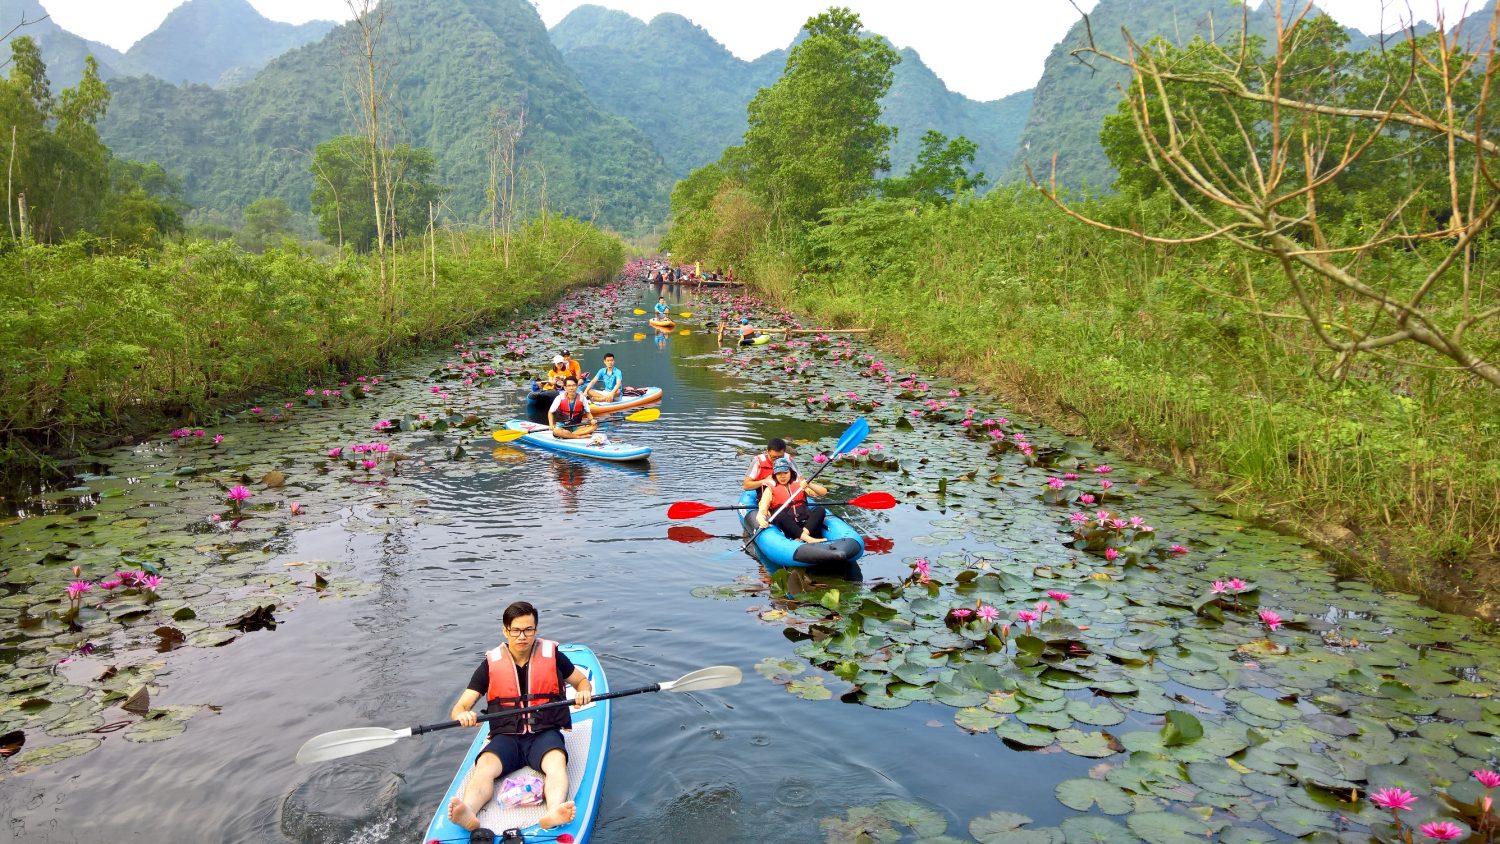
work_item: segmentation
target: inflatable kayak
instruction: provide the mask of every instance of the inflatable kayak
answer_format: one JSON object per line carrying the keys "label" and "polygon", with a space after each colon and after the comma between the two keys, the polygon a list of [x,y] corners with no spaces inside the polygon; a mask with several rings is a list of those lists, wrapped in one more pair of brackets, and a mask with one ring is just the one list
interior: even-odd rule
{"label": "inflatable kayak", "polygon": [[513,419],[505,422],[505,429],[527,432],[517,441],[557,452],[589,457],[612,462],[628,462],[648,459],[652,448],[644,446],[632,446],[624,443],[610,442],[600,445],[593,444],[592,439],[568,440],[554,437],[547,425]]}
{"label": "inflatable kayak", "polygon": [[653,327],[664,330],[672,330],[675,326],[675,322],[670,319],[665,319],[653,318],[647,321]]}
{"label": "inflatable kayak", "polygon": [[623,395],[615,402],[604,403],[591,401],[589,403],[592,412],[597,416],[602,414],[640,407],[660,401],[664,392],[661,387],[647,387],[641,396],[629,396]]}
{"label": "inflatable kayak", "polygon": [[[499,803],[500,781],[496,782],[496,796],[478,813],[481,826],[495,832],[497,842],[502,831],[519,828],[526,842],[555,842],[570,834],[576,844],[587,842],[600,805],[610,731],[610,700],[593,702],[571,713],[572,729],[563,732],[568,755],[569,799],[575,801],[577,812],[572,822],[544,831],[536,824],[545,811],[543,806],[514,808]],[[472,772],[474,761],[488,740],[488,730],[482,722],[465,754],[452,783],[440,802],[423,838],[423,842],[438,841],[468,842],[470,834],[447,818],[447,806],[460,792]],[[578,644],[564,644],[559,647],[576,666],[588,675],[595,695],[610,691],[601,666],[590,649]],[[517,771],[507,771],[501,781],[517,774],[528,774],[539,777],[541,773],[527,767]],[[564,687],[569,700],[574,697],[573,688]]]}
{"label": "inflatable kayak", "polygon": [[739,340],[739,346],[758,346],[768,344],[772,339],[772,335],[768,334],[758,334],[747,340]]}
{"label": "inflatable kayak", "polygon": [[[820,543],[806,543],[788,538],[774,526],[758,534],[755,544],[763,564],[769,569],[791,567],[804,568],[845,565],[856,561],[865,553],[862,538],[853,528],[830,512],[824,521],[824,536],[828,541]],[[759,492],[755,490],[746,490],[737,504],[749,509],[742,511],[743,527],[749,534],[759,530],[756,521]]]}

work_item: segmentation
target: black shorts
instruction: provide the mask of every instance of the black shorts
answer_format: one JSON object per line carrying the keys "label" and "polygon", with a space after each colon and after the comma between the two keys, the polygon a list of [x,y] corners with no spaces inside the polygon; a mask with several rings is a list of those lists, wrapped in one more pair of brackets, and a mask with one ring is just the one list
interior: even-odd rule
{"label": "black shorts", "polygon": [[504,734],[492,736],[481,752],[494,754],[500,759],[503,773],[510,774],[528,765],[540,773],[542,769],[542,758],[551,750],[561,750],[566,761],[567,751],[561,730],[550,729],[539,733],[520,735],[510,735]]}

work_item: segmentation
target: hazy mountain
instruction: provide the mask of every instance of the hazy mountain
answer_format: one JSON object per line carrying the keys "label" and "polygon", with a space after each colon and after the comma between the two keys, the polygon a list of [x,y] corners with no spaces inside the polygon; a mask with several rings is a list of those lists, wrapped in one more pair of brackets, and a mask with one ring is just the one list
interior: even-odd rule
{"label": "hazy mountain", "polygon": [[[447,205],[461,216],[476,220],[485,205],[489,116],[493,107],[526,108],[527,124],[520,148],[531,197],[545,193],[551,208],[589,217],[597,212],[601,221],[627,231],[647,229],[663,218],[670,183],[659,157],[643,134],[624,120],[598,110],[552,44],[537,12],[524,0],[387,0],[391,81],[399,93],[395,102],[400,139],[433,149],[442,181],[451,189]],[[341,69],[349,61],[343,46],[354,30],[345,24],[321,41],[291,51],[272,61],[245,85],[224,92],[199,85],[176,87],[152,78],[116,79],[110,85],[115,97],[101,126],[105,141],[123,157],[156,160],[184,176],[189,202],[209,208],[236,209],[261,196],[280,196],[297,209],[307,209],[312,183],[309,154],[319,142],[352,129]]]}
{"label": "hazy mountain", "polygon": [[[630,120],[650,136],[675,177],[717,159],[725,147],[739,143],[746,127],[745,107],[760,88],[774,83],[781,76],[789,50],[775,50],[749,62],[739,59],[704,30],[677,14],[660,14],[648,24],[622,12],[586,4],[577,8],[551,30],[552,40],[599,105]],[[882,103],[885,122],[899,129],[891,157],[894,170],[903,171],[914,159],[924,132],[932,127],[950,136],[963,134],[978,144],[977,166],[994,176],[1005,170],[1013,155],[1030,104],[1030,91],[984,104],[950,91],[912,49],[905,49],[891,89]]]}
{"label": "hazy mountain", "polygon": [[122,59],[121,53],[106,45],[84,39],[63,29],[50,19],[46,10],[37,0],[0,0],[0,36],[24,21],[36,23],[18,29],[0,42],[3,53],[0,61],[8,60],[10,55],[9,42],[14,37],[29,36],[36,41],[47,64],[49,79],[54,92],[73,85],[82,77],[85,56],[92,54],[100,66],[100,75],[106,78],[115,74]]}
{"label": "hazy mountain", "polygon": [[330,21],[315,21],[299,25],[272,21],[264,17],[246,0],[189,0],[169,14],[158,28],[130,47],[118,69],[126,75],[148,74],[175,84],[190,83],[219,84],[229,70],[236,74],[229,79],[243,81],[274,58],[292,49],[321,39],[337,25]]}

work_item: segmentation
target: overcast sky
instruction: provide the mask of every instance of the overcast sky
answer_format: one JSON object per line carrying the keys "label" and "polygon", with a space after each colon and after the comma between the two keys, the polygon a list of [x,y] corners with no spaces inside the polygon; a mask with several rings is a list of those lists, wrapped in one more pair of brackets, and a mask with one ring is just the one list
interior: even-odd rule
{"label": "overcast sky", "polygon": [[[834,4],[845,5],[859,13],[866,26],[901,47],[912,47],[951,89],[979,100],[993,99],[1034,86],[1041,73],[1045,57],[1079,16],[1068,0],[761,0],[752,3],[723,0],[596,0],[597,4],[625,11],[645,20],[664,12],[675,12],[695,21],[739,57],[749,59],[788,45],[804,20]],[[182,0],[40,0],[59,25],[75,33],[123,50],[154,29]],[[1478,8],[1484,0],[1319,0],[1318,5],[1345,25],[1369,32],[1394,29],[1410,5],[1418,17],[1433,20],[1440,5],[1454,23],[1467,7]],[[346,0],[248,0],[268,18],[298,23],[314,19],[348,19]],[[583,2],[579,0],[537,0],[536,5],[550,28]],[[1082,9],[1090,10],[1098,0],[1075,0]]]}

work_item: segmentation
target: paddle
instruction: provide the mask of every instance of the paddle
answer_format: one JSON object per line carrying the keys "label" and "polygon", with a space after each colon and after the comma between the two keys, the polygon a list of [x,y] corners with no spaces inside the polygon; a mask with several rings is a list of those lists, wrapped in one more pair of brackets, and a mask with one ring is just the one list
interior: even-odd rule
{"label": "paddle", "polygon": [[[460,726],[460,722],[453,720],[435,724],[415,726],[399,730],[371,727],[337,730],[318,735],[305,742],[296,754],[295,761],[300,764],[319,762],[357,754],[388,746],[403,738]],[[678,679],[633,689],[596,695],[591,699],[599,701],[658,691],[680,692],[703,691],[737,685],[741,680],[741,670],[732,666],[713,666],[694,671]],[[555,701],[551,703],[481,715],[477,718],[480,722],[521,714],[570,705],[572,701]]]}
{"label": "paddle", "polygon": [[[812,476],[801,482],[800,486],[804,488],[813,481],[829,466],[833,464],[837,455],[848,452],[857,446],[869,435],[869,425],[864,418],[860,417],[840,436],[827,460],[816,469]],[[765,530],[769,529],[777,516],[797,498],[793,495],[769,517],[767,527],[758,529],[739,550],[741,554],[752,545]]]}
{"label": "paddle", "polygon": [[[711,506],[699,502],[679,501],[670,505],[667,513],[668,519],[690,519],[715,511],[756,509],[756,505]],[[866,509],[881,510],[890,509],[896,505],[896,500],[892,494],[885,492],[874,492],[864,494],[844,502],[817,502],[822,506],[852,506]]]}
{"label": "paddle", "polygon": [[[644,423],[655,421],[660,417],[661,411],[657,408],[648,408],[634,412],[623,417],[626,421]],[[501,443],[512,442],[532,432],[520,430],[500,429],[492,432],[492,440]],[[576,425],[564,425],[560,427],[569,428],[578,427]]]}
{"label": "paddle", "polygon": [[667,537],[672,541],[687,544],[691,544],[719,538],[732,539],[739,539],[740,535],[718,535],[710,534],[696,527],[684,525],[675,525],[668,528]]}

